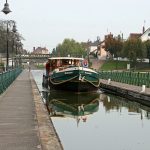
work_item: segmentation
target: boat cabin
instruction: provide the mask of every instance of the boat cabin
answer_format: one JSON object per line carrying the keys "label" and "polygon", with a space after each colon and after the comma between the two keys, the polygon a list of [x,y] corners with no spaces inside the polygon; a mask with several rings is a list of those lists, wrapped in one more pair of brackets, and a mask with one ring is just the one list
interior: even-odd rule
{"label": "boat cabin", "polygon": [[54,58],[49,58],[50,64],[50,70],[52,71],[56,69],[62,70],[68,67],[75,66],[81,66],[82,62],[84,59],[82,58],[68,57],[52,57]]}

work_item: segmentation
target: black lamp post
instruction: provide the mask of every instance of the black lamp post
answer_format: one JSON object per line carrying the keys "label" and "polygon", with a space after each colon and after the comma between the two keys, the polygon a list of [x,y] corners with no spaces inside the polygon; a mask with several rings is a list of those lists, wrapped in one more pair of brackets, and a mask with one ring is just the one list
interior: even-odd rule
{"label": "black lamp post", "polygon": [[[9,61],[9,57],[8,44],[8,21],[7,23],[7,42],[6,47],[7,45],[6,54],[6,60],[7,58],[6,63],[6,72],[8,69]],[[5,5],[4,3],[4,7],[2,11],[2,12],[7,15],[7,14],[11,12],[11,10],[9,8],[9,3],[8,5],[7,0],[6,1]]]}
{"label": "black lamp post", "polygon": [[4,3],[4,7],[2,11],[2,12],[6,14],[6,15],[12,11],[9,9],[9,3],[8,5],[7,0],[6,1],[5,5]]}
{"label": "black lamp post", "polygon": [[17,32],[16,25],[14,22],[13,29],[12,30],[14,34],[13,35],[13,39],[12,43],[13,41],[12,46],[12,70],[14,66],[14,64],[13,66],[14,62],[14,43],[15,33]]}
{"label": "black lamp post", "polygon": [[90,49],[90,40],[88,40],[87,44],[88,42],[87,54],[88,59],[88,63],[90,63],[90,57],[89,59]]}

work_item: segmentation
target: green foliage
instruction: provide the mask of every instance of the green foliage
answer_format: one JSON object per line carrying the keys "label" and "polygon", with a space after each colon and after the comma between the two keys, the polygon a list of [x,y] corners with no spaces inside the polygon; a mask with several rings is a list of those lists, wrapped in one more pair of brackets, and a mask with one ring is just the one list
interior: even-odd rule
{"label": "green foliage", "polygon": [[122,70],[127,69],[127,64],[130,62],[124,61],[110,60],[108,61],[107,61],[102,65],[101,70]]}
{"label": "green foliage", "polygon": [[[8,37],[8,43],[9,41],[8,47],[9,45],[8,49],[9,47],[9,53],[13,52],[12,51],[12,49],[13,41],[15,45],[19,43],[16,42],[23,40],[23,38],[18,32],[14,34],[12,30],[13,28],[14,23],[15,25],[15,21],[11,20],[0,20],[0,53],[5,53],[6,51],[6,41]],[[8,28],[8,34],[7,31],[7,26]]]}
{"label": "green foliage", "polygon": [[4,63],[2,62],[0,62],[0,66],[4,66]]}
{"label": "green foliage", "polygon": [[81,43],[77,42],[73,39],[64,39],[63,43],[62,44],[58,44],[56,48],[57,49],[53,49],[52,54],[54,56],[68,56],[68,55],[76,57],[82,57],[83,55],[83,58],[86,54],[86,53]]}
{"label": "green foliage", "polygon": [[105,48],[107,52],[108,50],[110,54],[115,56],[116,57],[120,56],[121,55],[121,51],[123,46],[123,43],[121,38],[119,34],[117,37],[112,37],[114,36],[110,34],[110,35],[107,36],[105,40]]}
{"label": "green foliage", "polygon": [[45,65],[41,64],[40,64],[36,66],[38,68],[36,69],[41,69],[45,68]]}
{"label": "green foliage", "polygon": [[141,60],[146,57],[146,48],[145,46],[140,39],[128,39],[128,40],[124,42],[123,48],[123,52],[124,56],[128,58],[132,63],[133,66],[135,66],[137,62],[137,58],[141,59]]}

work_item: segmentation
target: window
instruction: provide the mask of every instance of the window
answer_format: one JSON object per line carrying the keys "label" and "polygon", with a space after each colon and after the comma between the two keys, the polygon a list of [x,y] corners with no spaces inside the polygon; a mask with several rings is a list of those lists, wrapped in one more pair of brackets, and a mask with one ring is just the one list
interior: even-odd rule
{"label": "window", "polygon": [[150,36],[150,33],[148,33],[148,36]]}

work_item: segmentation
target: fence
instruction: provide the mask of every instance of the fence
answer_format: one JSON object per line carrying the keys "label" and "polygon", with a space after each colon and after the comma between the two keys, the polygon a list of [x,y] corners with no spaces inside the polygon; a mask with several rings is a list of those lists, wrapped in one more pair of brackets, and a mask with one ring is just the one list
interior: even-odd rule
{"label": "fence", "polygon": [[2,94],[8,87],[17,77],[22,71],[22,69],[20,68],[15,68],[15,69],[7,71],[8,72],[4,72],[0,73],[0,94]]}
{"label": "fence", "polygon": [[101,71],[100,73],[99,71],[100,78],[103,79],[107,80],[110,79],[113,81],[124,83],[129,84],[140,86],[145,85],[149,88],[150,86],[150,73],[148,72],[143,73],[141,72],[130,72],[132,71],[127,72],[123,71],[124,72],[114,71]]}

